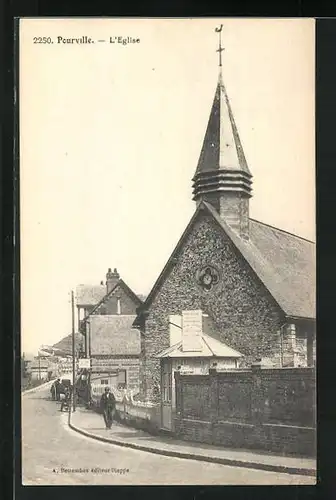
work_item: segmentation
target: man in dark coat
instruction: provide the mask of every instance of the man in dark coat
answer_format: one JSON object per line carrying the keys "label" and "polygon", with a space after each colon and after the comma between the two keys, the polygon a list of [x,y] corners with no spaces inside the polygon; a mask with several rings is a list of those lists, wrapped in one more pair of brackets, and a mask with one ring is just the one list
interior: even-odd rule
{"label": "man in dark coat", "polygon": [[55,401],[56,397],[56,388],[55,383],[57,382],[55,382],[51,385],[51,389],[50,389],[52,400]]}
{"label": "man in dark coat", "polygon": [[61,400],[60,399],[60,387],[61,383],[59,378],[55,381],[54,386],[55,384],[55,396],[57,401]]}
{"label": "man in dark coat", "polygon": [[112,425],[113,417],[114,409],[115,411],[116,401],[114,395],[109,391],[111,390],[107,387],[106,387],[100,401],[100,407],[103,414],[106,429],[110,429]]}

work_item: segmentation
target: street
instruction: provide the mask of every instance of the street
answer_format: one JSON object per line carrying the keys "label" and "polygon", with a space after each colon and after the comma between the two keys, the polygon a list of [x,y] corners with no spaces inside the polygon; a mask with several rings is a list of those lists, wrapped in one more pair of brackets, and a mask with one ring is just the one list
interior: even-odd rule
{"label": "street", "polygon": [[171,485],[177,484],[224,485],[245,485],[313,484],[314,478],[309,477],[233,467],[198,461],[168,457],[121,447],[106,443],[99,442],[83,436],[67,427],[67,413],[61,413],[57,404],[49,399],[49,387],[22,396],[22,484],[27,485]]}

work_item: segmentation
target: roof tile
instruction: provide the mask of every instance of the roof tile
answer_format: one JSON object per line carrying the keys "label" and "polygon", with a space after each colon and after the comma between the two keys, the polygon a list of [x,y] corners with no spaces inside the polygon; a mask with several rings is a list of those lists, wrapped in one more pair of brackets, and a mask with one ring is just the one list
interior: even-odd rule
{"label": "roof tile", "polygon": [[91,355],[140,355],[140,332],[132,327],[136,315],[92,315],[90,317]]}
{"label": "roof tile", "polygon": [[77,306],[95,306],[106,294],[106,285],[78,285],[76,289],[76,302]]}

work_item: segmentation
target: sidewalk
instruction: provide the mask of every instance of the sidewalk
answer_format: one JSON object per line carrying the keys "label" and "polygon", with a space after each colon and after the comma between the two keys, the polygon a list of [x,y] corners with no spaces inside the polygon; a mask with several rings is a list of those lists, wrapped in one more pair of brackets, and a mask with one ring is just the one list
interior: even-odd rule
{"label": "sidewalk", "polygon": [[30,389],[25,390],[21,392],[21,395],[25,395],[34,392],[38,392],[36,391],[42,390],[49,386],[53,383],[55,379],[50,380],[40,385],[34,387]]}
{"label": "sidewalk", "polygon": [[69,421],[70,428],[88,437],[113,444],[162,455],[216,463],[238,467],[244,467],[293,474],[316,476],[316,463],[315,459],[279,456],[267,453],[216,447],[202,443],[193,443],[164,436],[154,436],[144,431],[114,423],[111,430],[106,430],[104,424],[102,416],[92,411],[79,408],[71,415]]}

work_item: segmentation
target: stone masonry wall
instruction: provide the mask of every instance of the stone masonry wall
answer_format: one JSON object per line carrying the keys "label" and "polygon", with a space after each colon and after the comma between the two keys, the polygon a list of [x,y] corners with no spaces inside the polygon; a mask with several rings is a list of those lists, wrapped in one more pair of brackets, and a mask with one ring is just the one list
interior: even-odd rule
{"label": "stone masonry wall", "polygon": [[[154,375],[159,375],[160,363],[152,356],[169,346],[169,331],[168,318],[170,314],[180,314],[183,309],[201,309],[213,319],[222,341],[245,355],[243,365],[247,366],[258,358],[263,357],[271,358],[280,364],[280,327],[283,320],[281,310],[238,252],[223,231],[211,217],[201,213],[185,241],[181,250],[149,308],[145,328],[145,358],[144,362],[145,382],[148,398],[151,394],[151,381]],[[217,269],[220,275],[219,283],[209,291],[205,291],[196,281],[196,271],[207,265],[212,265]]]}

